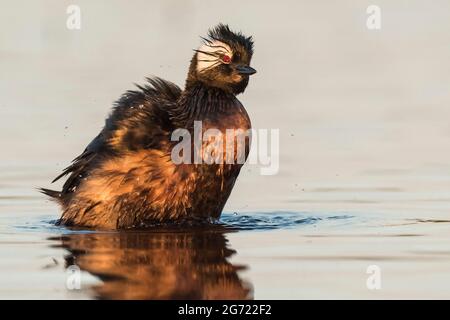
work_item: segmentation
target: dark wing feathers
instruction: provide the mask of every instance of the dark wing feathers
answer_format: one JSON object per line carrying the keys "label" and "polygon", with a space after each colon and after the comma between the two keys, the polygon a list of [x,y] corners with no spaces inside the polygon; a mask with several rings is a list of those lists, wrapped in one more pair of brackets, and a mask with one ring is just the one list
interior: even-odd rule
{"label": "dark wing feathers", "polygon": [[123,94],[121,98],[116,102],[116,108],[125,107],[147,100],[152,102],[163,101],[175,102],[181,94],[181,89],[175,84],[160,78],[156,77],[151,78],[147,77],[146,79],[148,83],[143,85],[135,84],[135,86],[140,90],[130,90]]}
{"label": "dark wing feathers", "polygon": [[[62,173],[53,180],[52,183],[56,182],[56,181],[70,173],[76,173],[81,174],[81,170],[82,172],[84,167],[94,159],[96,155],[100,153],[105,144],[104,137],[102,132],[93,140],[91,142],[86,148],[82,154],[77,157],[73,160],[71,165],[64,169]],[[64,183],[70,185],[71,177]],[[65,187],[62,191],[64,192]]]}
{"label": "dark wing feathers", "polygon": [[98,155],[102,153],[105,143],[101,132],[88,146],[81,155],[80,155],[73,160],[71,165],[65,168],[62,173],[55,178],[52,182],[53,183],[57,181],[63,177],[69,175],[62,188],[61,192],[43,188],[40,189],[41,192],[46,195],[59,201],[65,201],[65,196],[73,192],[79,184],[84,176],[88,167]]}
{"label": "dark wing feathers", "polygon": [[61,192],[56,191],[44,188],[39,188],[38,190],[42,193],[50,197],[55,199],[59,199],[61,196]]}
{"label": "dark wing feathers", "polygon": [[181,94],[181,89],[176,85],[172,83],[157,77],[152,78],[145,78],[149,82],[151,86],[145,86],[143,92],[150,96],[162,98],[168,101],[176,101]]}
{"label": "dark wing feathers", "polygon": [[[157,128],[145,127],[151,125],[155,126],[168,125],[170,121],[168,111],[163,109],[166,106],[175,104],[181,94],[181,89],[173,83],[164,80],[160,78],[155,77],[153,78],[146,78],[148,84],[141,86],[137,85],[139,90],[133,91],[127,91],[116,103],[112,114],[106,121],[106,125],[100,133],[86,148],[83,153],[74,159],[71,165],[64,169],[62,173],[55,178],[52,183],[68,175],[61,192],[40,188],[41,192],[59,201],[64,202],[67,198],[66,196],[74,192],[83,178],[85,178],[93,164],[97,163],[106,155],[110,155],[115,152],[108,143],[109,139],[123,122],[126,118],[131,118],[135,121],[139,121],[140,117],[137,117],[135,113],[142,112],[146,117],[147,121],[136,128],[147,129],[149,134],[158,132]],[[141,104],[146,106],[144,110],[134,107]],[[150,147],[157,144],[148,143],[146,140],[144,144]],[[158,139],[157,133],[153,138]],[[147,140],[153,137],[146,137]]]}

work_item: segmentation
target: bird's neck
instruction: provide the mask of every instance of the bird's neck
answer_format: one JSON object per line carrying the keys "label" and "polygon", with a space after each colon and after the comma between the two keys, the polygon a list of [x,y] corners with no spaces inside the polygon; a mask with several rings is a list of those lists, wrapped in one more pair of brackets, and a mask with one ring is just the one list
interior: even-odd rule
{"label": "bird's neck", "polygon": [[189,126],[195,121],[199,121],[220,115],[230,109],[230,106],[234,105],[236,98],[234,94],[225,91],[219,88],[210,87],[205,85],[199,81],[194,82],[187,82],[186,87],[177,102],[177,106],[173,115],[173,121],[181,126]]}

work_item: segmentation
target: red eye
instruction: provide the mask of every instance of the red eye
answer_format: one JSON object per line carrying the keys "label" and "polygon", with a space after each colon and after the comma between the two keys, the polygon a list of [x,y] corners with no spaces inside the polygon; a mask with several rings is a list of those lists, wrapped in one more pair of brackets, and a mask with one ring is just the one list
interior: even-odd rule
{"label": "red eye", "polygon": [[229,64],[231,61],[231,57],[227,55],[223,55],[222,57],[222,61],[227,64]]}

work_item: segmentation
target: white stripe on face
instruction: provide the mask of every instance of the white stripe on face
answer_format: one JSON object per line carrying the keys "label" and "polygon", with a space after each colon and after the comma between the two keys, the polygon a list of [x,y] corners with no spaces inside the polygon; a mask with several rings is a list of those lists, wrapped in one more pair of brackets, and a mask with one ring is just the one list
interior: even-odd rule
{"label": "white stripe on face", "polygon": [[220,55],[224,55],[225,54],[232,58],[232,51],[230,47],[226,44],[220,41],[214,40],[209,43],[205,43],[198,49],[197,56],[197,72],[202,72],[211,67],[215,65],[219,65],[221,62],[220,58],[213,55],[209,55],[208,53],[212,54],[216,53]]}

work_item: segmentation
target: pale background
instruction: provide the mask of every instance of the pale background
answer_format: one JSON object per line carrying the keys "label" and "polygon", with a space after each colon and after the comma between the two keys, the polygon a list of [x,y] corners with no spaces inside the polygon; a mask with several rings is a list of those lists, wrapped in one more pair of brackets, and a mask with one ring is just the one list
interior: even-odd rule
{"label": "pale background", "polygon": [[[286,210],[306,212],[348,213],[360,216],[378,215],[389,222],[393,217],[449,220],[450,198],[450,4],[449,0],[365,1],[135,1],[22,1],[0,0],[0,194],[2,215],[14,222],[15,211],[31,215],[38,212],[58,217],[58,209],[35,191],[36,186],[50,186],[49,182],[85,147],[101,128],[114,100],[135,83],[142,83],[145,76],[156,75],[183,86],[190,58],[208,29],[221,21],[255,38],[255,52],[252,65],[258,70],[241,99],[250,114],[254,128],[280,128],[280,173],[274,176],[260,176],[258,167],[248,166],[244,168],[225,210],[233,212]],[[346,287],[345,283],[317,291],[300,291],[303,282],[286,291],[299,277],[269,280],[272,270],[299,271],[296,265],[268,258],[265,263],[256,262],[249,275],[262,297],[293,297],[333,295]],[[422,280],[430,295],[449,292],[433,289],[448,286],[448,280],[449,260],[448,234],[421,230],[420,234],[432,234],[430,248],[442,253],[432,270],[433,279],[417,277],[420,263],[412,266],[411,278],[398,278],[399,290],[388,293],[387,298],[399,292],[415,297],[426,289],[406,290],[411,279]],[[258,248],[269,246],[267,241],[251,243],[246,233],[229,236],[240,255],[237,259],[249,264]],[[78,31],[66,30],[66,7],[70,4],[80,5],[82,12],[82,28]],[[382,11],[382,29],[375,32],[366,28],[366,7],[371,4],[379,5]],[[319,269],[322,264],[313,262],[310,270],[322,270],[323,274],[300,279],[335,279],[333,269]],[[333,247],[326,243],[305,254],[308,258]],[[392,251],[392,258],[412,246],[405,242]],[[299,239],[294,235],[272,238],[293,243]],[[382,239],[379,249],[388,255],[389,248]],[[269,253],[284,252],[278,246]],[[355,254],[367,251],[361,246]],[[353,247],[343,244],[351,253]],[[400,268],[398,274],[407,274]]]}

